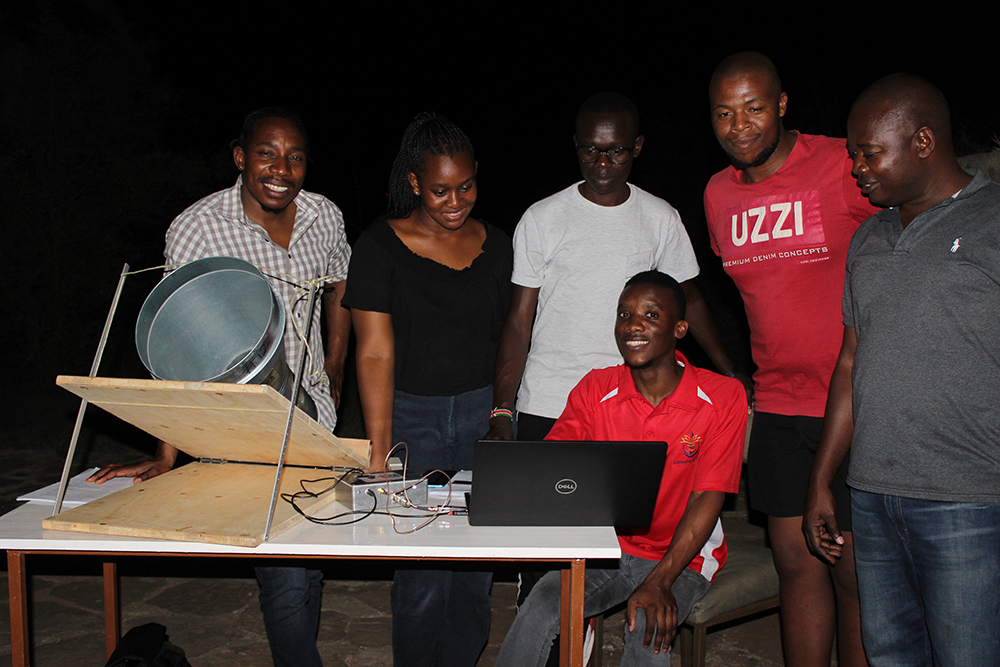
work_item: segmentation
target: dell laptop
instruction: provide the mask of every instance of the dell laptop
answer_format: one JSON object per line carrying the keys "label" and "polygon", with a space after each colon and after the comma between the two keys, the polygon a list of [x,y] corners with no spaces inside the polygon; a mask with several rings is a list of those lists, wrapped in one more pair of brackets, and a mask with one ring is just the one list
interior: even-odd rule
{"label": "dell laptop", "polygon": [[472,487],[468,502],[470,526],[608,526],[642,528],[650,524],[666,459],[667,442],[517,441],[481,440],[475,444]]}

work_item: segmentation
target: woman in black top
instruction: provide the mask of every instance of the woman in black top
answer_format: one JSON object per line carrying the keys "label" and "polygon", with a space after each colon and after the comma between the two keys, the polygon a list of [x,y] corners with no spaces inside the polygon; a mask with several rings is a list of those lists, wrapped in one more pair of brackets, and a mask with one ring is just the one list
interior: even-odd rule
{"label": "woman in black top", "polygon": [[[393,444],[405,441],[410,477],[435,469],[471,469],[473,443],[487,431],[492,401],[492,380],[499,335],[509,302],[512,253],[509,237],[497,228],[469,216],[476,201],[476,163],[471,143],[458,127],[437,114],[422,113],[407,128],[391,174],[388,212],[361,235],[353,250],[344,302],[351,308],[356,335],[358,376],[367,432],[373,444],[372,469],[381,469]],[[488,637],[491,574],[401,569],[396,572],[392,593],[394,665],[474,665]]]}

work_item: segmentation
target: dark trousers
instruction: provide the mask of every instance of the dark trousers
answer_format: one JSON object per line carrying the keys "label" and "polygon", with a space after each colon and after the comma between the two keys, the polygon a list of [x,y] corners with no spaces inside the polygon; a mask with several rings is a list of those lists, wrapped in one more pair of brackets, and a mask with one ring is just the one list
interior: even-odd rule
{"label": "dark trousers", "polygon": [[[488,639],[491,613],[490,594],[492,572],[434,570],[419,568],[396,569],[391,595],[393,618],[393,657],[395,667],[474,667]],[[415,477],[430,469],[455,470],[472,468],[474,443],[488,431],[489,412],[492,406],[492,387],[484,388],[449,397],[425,397],[396,391],[393,416],[393,437],[395,442],[406,441],[408,448],[408,476]]]}
{"label": "dark trousers", "polygon": [[259,601],[262,610],[265,627],[275,667],[322,667],[316,641],[319,625],[323,571],[292,567],[257,567],[255,571],[260,587]]}

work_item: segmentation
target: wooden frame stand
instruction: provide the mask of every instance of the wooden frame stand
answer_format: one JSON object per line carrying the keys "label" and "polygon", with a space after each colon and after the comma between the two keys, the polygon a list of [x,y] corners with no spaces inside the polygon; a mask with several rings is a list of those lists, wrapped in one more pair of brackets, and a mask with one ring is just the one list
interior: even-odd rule
{"label": "wooden frame stand", "polygon": [[[253,547],[263,542],[273,488],[290,402],[269,386],[60,376],[57,384],[190,455],[201,460],[43,521],[47,529],[213,543]],[[281,481],[280,493],[298,492],[301,480],[333,476],[331,472],[317,469],[335,466],[368,468],[370,457],[370,441],[339,439],[296,408]],[[276,535],[304,518],[286,502],[277,503],[270,534]],[[334,500],[332,492],[323,497],[309,499],[299,505],[305,512],[315,511]]]}

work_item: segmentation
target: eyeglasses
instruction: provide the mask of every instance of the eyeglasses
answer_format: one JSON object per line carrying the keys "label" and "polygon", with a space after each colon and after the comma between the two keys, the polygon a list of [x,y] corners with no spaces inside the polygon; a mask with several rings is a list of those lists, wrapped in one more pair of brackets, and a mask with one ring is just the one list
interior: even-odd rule
{"label": "eyeglasses", "polygon": [[606,155],[610,161],[615,164],[622,164],[626,162],[630,159],[633,149],[628,147],[620,146],[602,150],[592,145],[586,145],[582,146],[578,145],[576,151],[579,160],[584,163],[594,163],[598,161],[602,155]]}

